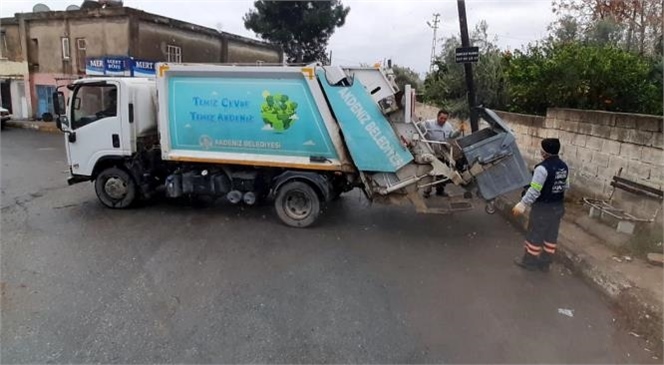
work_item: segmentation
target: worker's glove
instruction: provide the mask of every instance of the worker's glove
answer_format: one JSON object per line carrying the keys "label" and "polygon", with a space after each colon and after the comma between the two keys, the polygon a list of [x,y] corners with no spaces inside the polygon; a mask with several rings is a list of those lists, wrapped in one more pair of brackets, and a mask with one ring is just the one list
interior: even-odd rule
{"label": "worker's glove", "polygon": [[512,212],[514,216],[518,216],[523,215],[526,209],[526,205],[523,202],[519,202],[513,207]]}
{"label": "worker's glove", "polygon": [[460,133],[465,134],[466,130],[467,132],[467,127],[465,123],[461,122],[463,123],[460,123],[458,130]]}

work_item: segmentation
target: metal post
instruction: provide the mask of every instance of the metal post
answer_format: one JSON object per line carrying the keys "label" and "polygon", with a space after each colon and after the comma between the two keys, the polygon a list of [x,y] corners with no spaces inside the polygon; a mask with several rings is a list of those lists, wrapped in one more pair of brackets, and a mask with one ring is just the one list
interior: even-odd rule
{"label": "metal post", "polygon": [[433,29],[433,35],[431,51],[430,62],[430,67],[429,72],[432,72],[436,59],[436,50],[437,34],[438,24],[440,21],[439,19],[440,15],[439,13],[435,13],[434,15],[433,13],[433,20],[434,21],[430,22],[427,21],[427,25]]}
{"label": "metal post", "polygon": [[[470,115],[471,130],[474,132],[478,130],[478,116],[475,108],[476,104],[476,100],[472,68],[472,63],[464,63],[466,84],[468,91],[468,95],[467,93]],[[462,47],[471,47],[468,31],[466,12],[465,5],[465,0],[457,0],[461,37]]]}

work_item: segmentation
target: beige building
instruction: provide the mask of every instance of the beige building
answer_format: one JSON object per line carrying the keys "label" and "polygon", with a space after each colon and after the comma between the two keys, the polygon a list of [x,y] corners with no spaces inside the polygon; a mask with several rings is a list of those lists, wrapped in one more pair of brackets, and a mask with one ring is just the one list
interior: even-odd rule
{"label": "beige building", "polygon": [[58,87],[91,73],[90,68],[103,63],[122,63],[126,60],[140,60],[140,64],[152,65],[157,62],[230,63],[283,63],[283,54],[280,48],[263,42],[152,14],[128,7],[112,7],[103,9],[64,11],[53,11],[17,14],[12,18],[0,18],[0,75],[2,104],[18,118],[40,118],[46,113],[52,112],[52,92]]}

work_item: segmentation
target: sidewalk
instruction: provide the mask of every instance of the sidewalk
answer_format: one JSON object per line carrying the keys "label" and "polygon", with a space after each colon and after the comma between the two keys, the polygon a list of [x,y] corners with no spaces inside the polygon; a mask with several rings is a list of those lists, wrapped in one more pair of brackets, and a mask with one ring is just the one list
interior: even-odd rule
{"label": "sidewalk", "polygon": [[6,127],[13,128],[30,129],[45,132],[56,133],[60,133],[56,126],[55,122],[32,121],[24,120],[10,120],[6,122]]}
{"label": "sidewalk", "polygon": [[[581,206],[567,203],[567,213],[561,225],[558,249],[557,260],[607,296],[625,317],[633,335],[647,339],[651,350],[662,356],[663,344],[662,322],[663,318],[664,299],[663,278],[664,270],[635,257],[630,261],[623,260],[619,262],[615,259],[616,253],[599,239],[575,223],[582,215],[588,213]],[[525,230],[527,226],[527,217],[514,217],[510,211],[519,199],[520,194],[516,193],[497,199],[496,204],[499,212],[519,228]]]}

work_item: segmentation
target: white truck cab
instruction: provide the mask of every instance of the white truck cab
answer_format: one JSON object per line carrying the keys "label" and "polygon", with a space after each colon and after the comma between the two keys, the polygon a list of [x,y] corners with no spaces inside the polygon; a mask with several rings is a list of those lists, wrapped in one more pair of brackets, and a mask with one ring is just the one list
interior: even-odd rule
{"label": "white truck cab", "polygon": [[137,137],[157,136],[156,107],[156,92],[154,80],[143,78],[95,78],[78,80],[69,86],[71,90],[68,102],[66,116],[61,116],[59,124],[65,135],[65,142],[70,170],[74,181],[89,180],[100,160],[128,157],[137,152]]}

